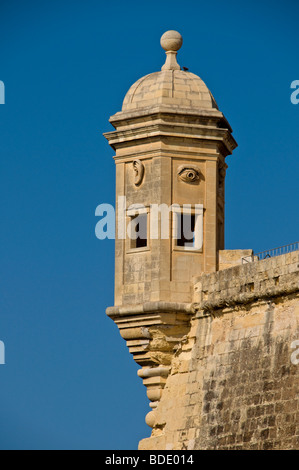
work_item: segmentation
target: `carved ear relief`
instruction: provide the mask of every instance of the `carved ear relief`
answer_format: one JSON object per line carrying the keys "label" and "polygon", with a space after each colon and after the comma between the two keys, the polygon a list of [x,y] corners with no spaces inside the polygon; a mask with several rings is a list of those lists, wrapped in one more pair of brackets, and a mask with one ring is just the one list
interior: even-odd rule
{"label": "carved ear relief", "polygon": [[179,165],[177,172],[179,178],[183,181],[187,183],[195,183],[199,181],[200,177],[200,170],[198,166],[191,164],[184,164],[180,166]]}
{"label": "carved ear relief", "polygon": [[139,186],[142,182],[144,175],[144,164],[139,160],[137,159],[133,161],[133,169],[135,174],[134,177],[134,182],[135,186]]}

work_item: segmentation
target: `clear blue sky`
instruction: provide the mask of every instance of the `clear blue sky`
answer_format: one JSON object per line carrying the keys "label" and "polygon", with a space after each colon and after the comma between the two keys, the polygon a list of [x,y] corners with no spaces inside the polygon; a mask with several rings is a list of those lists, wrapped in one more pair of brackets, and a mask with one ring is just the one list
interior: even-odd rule
{"label": "clear blue sky", "polygon": [[161,69],[165,55],[158,42],[165,30],[176,29],[183,35],[184,44],[179,54],[179,63],[200,76],[207,84],[232,127],[239,146],[228,160],[226,203],[226,248],[252,248],[257,251],[298,241],[299,106],[290,104],[291,82],[299,78],[298,44],[299,34],[298,21],[299,5],[297,0],[274,1],[155,1],[32,1],[0,0],[0,78],[6,85],[6,104],[0,106],[0,204],[1,208],[0,305],[0,340],[5,341],[7,365],[0,367],[0,449],[136,449],[140,439],[151,434],[143,419],[149,410],[146,391],[136,373],[138,369],[113,323],[105,314],[105,307],[113,305],[114,241],[98,241],[94,234],[96,206],[103,202],[114,204],[115,175],[113,153],[102,133],[111,130],[108,117],[120,110],[123,98],[130,85],[143,75]]}

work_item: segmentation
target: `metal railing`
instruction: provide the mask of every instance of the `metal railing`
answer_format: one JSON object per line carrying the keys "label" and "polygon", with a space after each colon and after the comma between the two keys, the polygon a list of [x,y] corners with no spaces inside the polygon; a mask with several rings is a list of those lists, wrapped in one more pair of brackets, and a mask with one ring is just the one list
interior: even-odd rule
{"label": "metal railing", "polygon": [[270,258],[278,256],[299,250],[299,242],[295,242],[290,244],[268,250],[263,251],[258,253],[252,253],[252,255],[248,256],[242,258],[242,264],[249,263],[262,260],[268,258]]}

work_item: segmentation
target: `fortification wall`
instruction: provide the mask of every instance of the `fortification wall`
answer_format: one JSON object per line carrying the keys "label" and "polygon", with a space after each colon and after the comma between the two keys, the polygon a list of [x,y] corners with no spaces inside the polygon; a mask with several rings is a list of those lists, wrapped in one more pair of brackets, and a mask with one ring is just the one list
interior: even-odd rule
{"label": "fortification wall", "polygon": [[266,260],[233,267],[215,273],[203,275],[195,281],[194,291],[195,313],[191,321],[191,328],[187,338],[176,351],[162,396],[156,411],[155,423],[151,437],[140,442],[139,449],[299,449],[299,348],[294,346],[294,341],[299,340],[299,251],[289,254]]}

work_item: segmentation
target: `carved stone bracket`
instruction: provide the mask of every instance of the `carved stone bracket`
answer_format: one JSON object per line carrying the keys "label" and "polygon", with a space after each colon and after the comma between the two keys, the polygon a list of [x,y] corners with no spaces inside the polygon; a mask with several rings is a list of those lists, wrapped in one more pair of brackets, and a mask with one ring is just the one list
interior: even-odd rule
{"label": "carved stone bracket", "polygon": [[147,396],[151,402],[150,406],[153,410],[146,416],[146,423],[152,428],[155,422],[155,411],[163,392],[169,372],[171,368],[172,359],[177,349],[188,333],[190,328],[190,320],[193,313],[193,309],[192,304],[160,302],[149,302],[144,304],[118,307],[111,307],[106,310],[107,315],[114,320],[118,327],[122,338],[126,340],[130,353],[132,353],[135,361],[143,367],[138,372],[138,376],[142,378],[143,382],[147,389]]}

